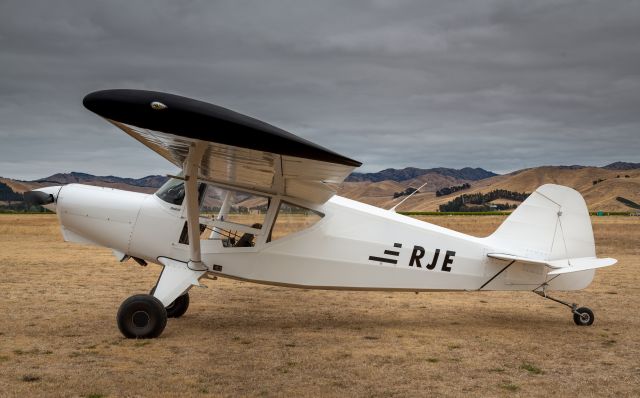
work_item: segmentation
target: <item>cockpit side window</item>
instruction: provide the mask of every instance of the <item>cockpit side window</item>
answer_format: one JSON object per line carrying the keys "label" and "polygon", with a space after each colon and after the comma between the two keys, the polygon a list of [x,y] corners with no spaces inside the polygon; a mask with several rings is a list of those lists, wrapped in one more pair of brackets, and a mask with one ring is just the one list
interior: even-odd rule
{"label": "cockpit side window", "polygon": [[220,240],[224,247],[251,247],[255,246],[259,236],[263,234],[263,227],[268,209],[272,205],[269,197],[236,190],[228,190],[209,183],[203,197],[200,209],[201,222],[206,219],[207,228],[201,235],[201,239]]}

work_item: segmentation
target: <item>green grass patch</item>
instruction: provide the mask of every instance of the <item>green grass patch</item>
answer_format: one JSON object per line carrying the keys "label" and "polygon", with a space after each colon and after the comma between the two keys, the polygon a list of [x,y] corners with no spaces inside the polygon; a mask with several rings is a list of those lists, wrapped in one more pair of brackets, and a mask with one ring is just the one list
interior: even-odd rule
{"label": "green grass patch", "polygon": [[543,372],[541,369],[533,364],[525,362],[521,364],[520,369],[526,370],[527,371],[532,374],[542,374]]}
{"label": "green grass patch", "polygon": [[493,211],[481,212],[483,211],[475,212],[446,212],[424,211],[409,211],[405,212],[397,212],[400,214],[411,216],[459,216],[457,215],[466,216],[473,216],[477,215],[484,216],[499,216],[510,215],[512,212],[500,211]]}
{"label": "green grass patch", "polygon": [[[448,212],[426,211],[407,211],[403,212],[397,212],[400,214],[410,216],[507,216],[511,214],[511,212],[505,211],[490,211],[468,212]],[[634,214],[634,212],[602,212],[602,216],[630,216]],[[588,213],[592,216],[598,216],[598,211],[592,211]]]}
{"label": "green grass patch", "polygon": [[504,383],[500,385],[500,387],[506,390],[514,392],[518,391],[520,388],[519,386],[513,383]]}
{"label": "green grass patch", "polygon": [[49,355],[53,353],[53,351],[49,350],[41,350],[37,348],[34,348],[30,350],[15,349],[13,352],[17,355]]}

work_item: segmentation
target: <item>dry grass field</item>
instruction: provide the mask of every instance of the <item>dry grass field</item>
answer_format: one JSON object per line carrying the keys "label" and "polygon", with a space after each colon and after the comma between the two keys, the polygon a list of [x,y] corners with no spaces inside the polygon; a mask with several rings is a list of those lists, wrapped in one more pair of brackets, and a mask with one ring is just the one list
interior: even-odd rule
{"label": "dry grass field", "polygon": [[[314,291],[256,285],[228,280],[205,281],[209,288],[191,290],[191,307],[183,318],[170,320],[164,334],[156,340],[127,340],[120,335],[114,318],[119,304],[129,295],[150,290],[161,268],[152,264],[145,268],[116,261],[107,249],[63,243],[55,217],[50,215],[0,215],[0,396],[15,396],[368,396],[640,396],[640,316],[634,312],[640,308],[640,217],[593,217],[599,255],[619,258],[619,265],[598,271],[594,283],[584,291],[556,295],[593,308],[597,319],[592,327],[575,327],[568,309],[530,293],[402,293]],[[472,234],[485,235],[494,230],[503,217],[429,217],[429,221]]]}

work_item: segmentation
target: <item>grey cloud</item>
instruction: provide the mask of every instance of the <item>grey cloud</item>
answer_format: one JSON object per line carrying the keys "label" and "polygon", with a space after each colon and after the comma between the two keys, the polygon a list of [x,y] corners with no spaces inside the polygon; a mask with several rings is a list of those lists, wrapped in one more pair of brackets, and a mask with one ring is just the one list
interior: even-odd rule
{"label": "grey cloud", "polygon": [[373,1],[345,2],[278,1],[260,2],[159,1],[155,2],[5,1],[0,7],[0,175],[24,178],[42,177],[54,172],[74,170],[137,177],[174,170],[167,162],[82,108],[81,99],[86,93],[103,88],[126,87],[167,91],[216,103],[272,123],[365,163],[364,172],[390,167],[480,166],[500,172],[544,164],[605,164],[617,160],[640,161],[640,111],[640,3],[631,1],[429,1]]}

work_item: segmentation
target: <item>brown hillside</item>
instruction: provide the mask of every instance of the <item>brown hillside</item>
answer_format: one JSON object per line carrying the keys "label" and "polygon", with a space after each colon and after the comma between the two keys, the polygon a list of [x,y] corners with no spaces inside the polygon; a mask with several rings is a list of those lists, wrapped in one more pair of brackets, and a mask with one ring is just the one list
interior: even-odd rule
{"label": "brown hillside", "polygon": [[[338,193],[340,195],[380,207],[385,208],[390,208],[404,199],[407,196],[402,196],[396,199],[392,198],[394,193],[403,191],[410,187],[418,188],[426,182],[428,184],[421,189],[421,193],[413,196],[409,201],[413,201],[416,196],[426,195],[435,198],[435,191],[446,187],[459,185],[470,181],[442,175],[437,173],[427,173],[427,174],[408,180],[400,182],[393,181],[369,182],[346,182],[340,185]],[[401,205],[404,209],[405,204]]]}
{"label": "brown hillside", "polygon": [[[49,182],[21,181],[14,180],[7,178],[0,178],[0,182],[4,183],[11,188],[14,192],[23,193],[30,190],[55,185],[62,185]],[[114,183],[97,180],[83,181],[82,184],[98,186],[144,193],[152,193],[158,190],[157,188],[149,187],[143,187],[122,183]]]}
{"label": "brown hillside", "polygon": [[23,193],[26,191],[42,187],[48,184],[29,182],[18,181],[7,178],[0,177],[0,183],[3,183],[10,187],[14,192],[19,193]]}
{"label": "brown hillside", "polygon": [[[369,182],[346,182],[340,185],[338,194],[350,198],[384,208],[391,208],[406,197],[393,198],[393,193],[403,191],[409,187],[417,188],[425,182],[429,183],[419,193],[413,196],[399,207],[398,211],[437,211],[439,205],[443,204],[464,193],[485,193],[497,189],[521,192],[532,192],[538,187],[547,183],[552,183],[569,186],[579,191],[584,196],[590,211],[630,211],[635,210],[616,200],[616,197],[622,197],[640,204],[640,169],[630,170],[611,170],[594,167],[575,168],[560,166],[542,166],[493,177],[474,182],[441,175],[436,173],[428,173],[419,177],[399,182],[393,181]],[[53,185],[50,183],[17,181],[7,178],[0,178],[0,182],[5,183],[16,192],[22,193],[28,190]],[[157,188],[141,187],[120,183],[113,183],[97,180],[84,183],[114,188],[150,193],[156,191]],[[467,190],[436,198],[435,191],[445,187],[460,185],[468,181],[472,187]],[[497,200],[496,203],[508,203],[504,200]],[[594,185],[593,180],[604,180]]]}
{"label": "brown hillside", "polygon": [[[439,205],[443,204],[464,193],[484,193],[497,189],[503,189],[520,192],[532,192],[538,187],[547,183],[552,183],[568,186],[577,190],[584,196],[590,211],[631,211],[632,209],[615,199],[619,196],[640,203],[640,170],[631,170],[621,171],[590,167],[574,169],[566,167],[544,166],[523,170],[505,175],[497,176],[471,183],[470,189],[441,197],[436,197],[434,192],[427,192],[416,194],[399,207],[398,211],[437,211]],[[393,200],[392,194],[385,197],[375,197],[359,196],[354,190],[345,196],[377,206],[389,208],[402,199]],[[599,179],[605,180],[594,185],[593,181]]]}

